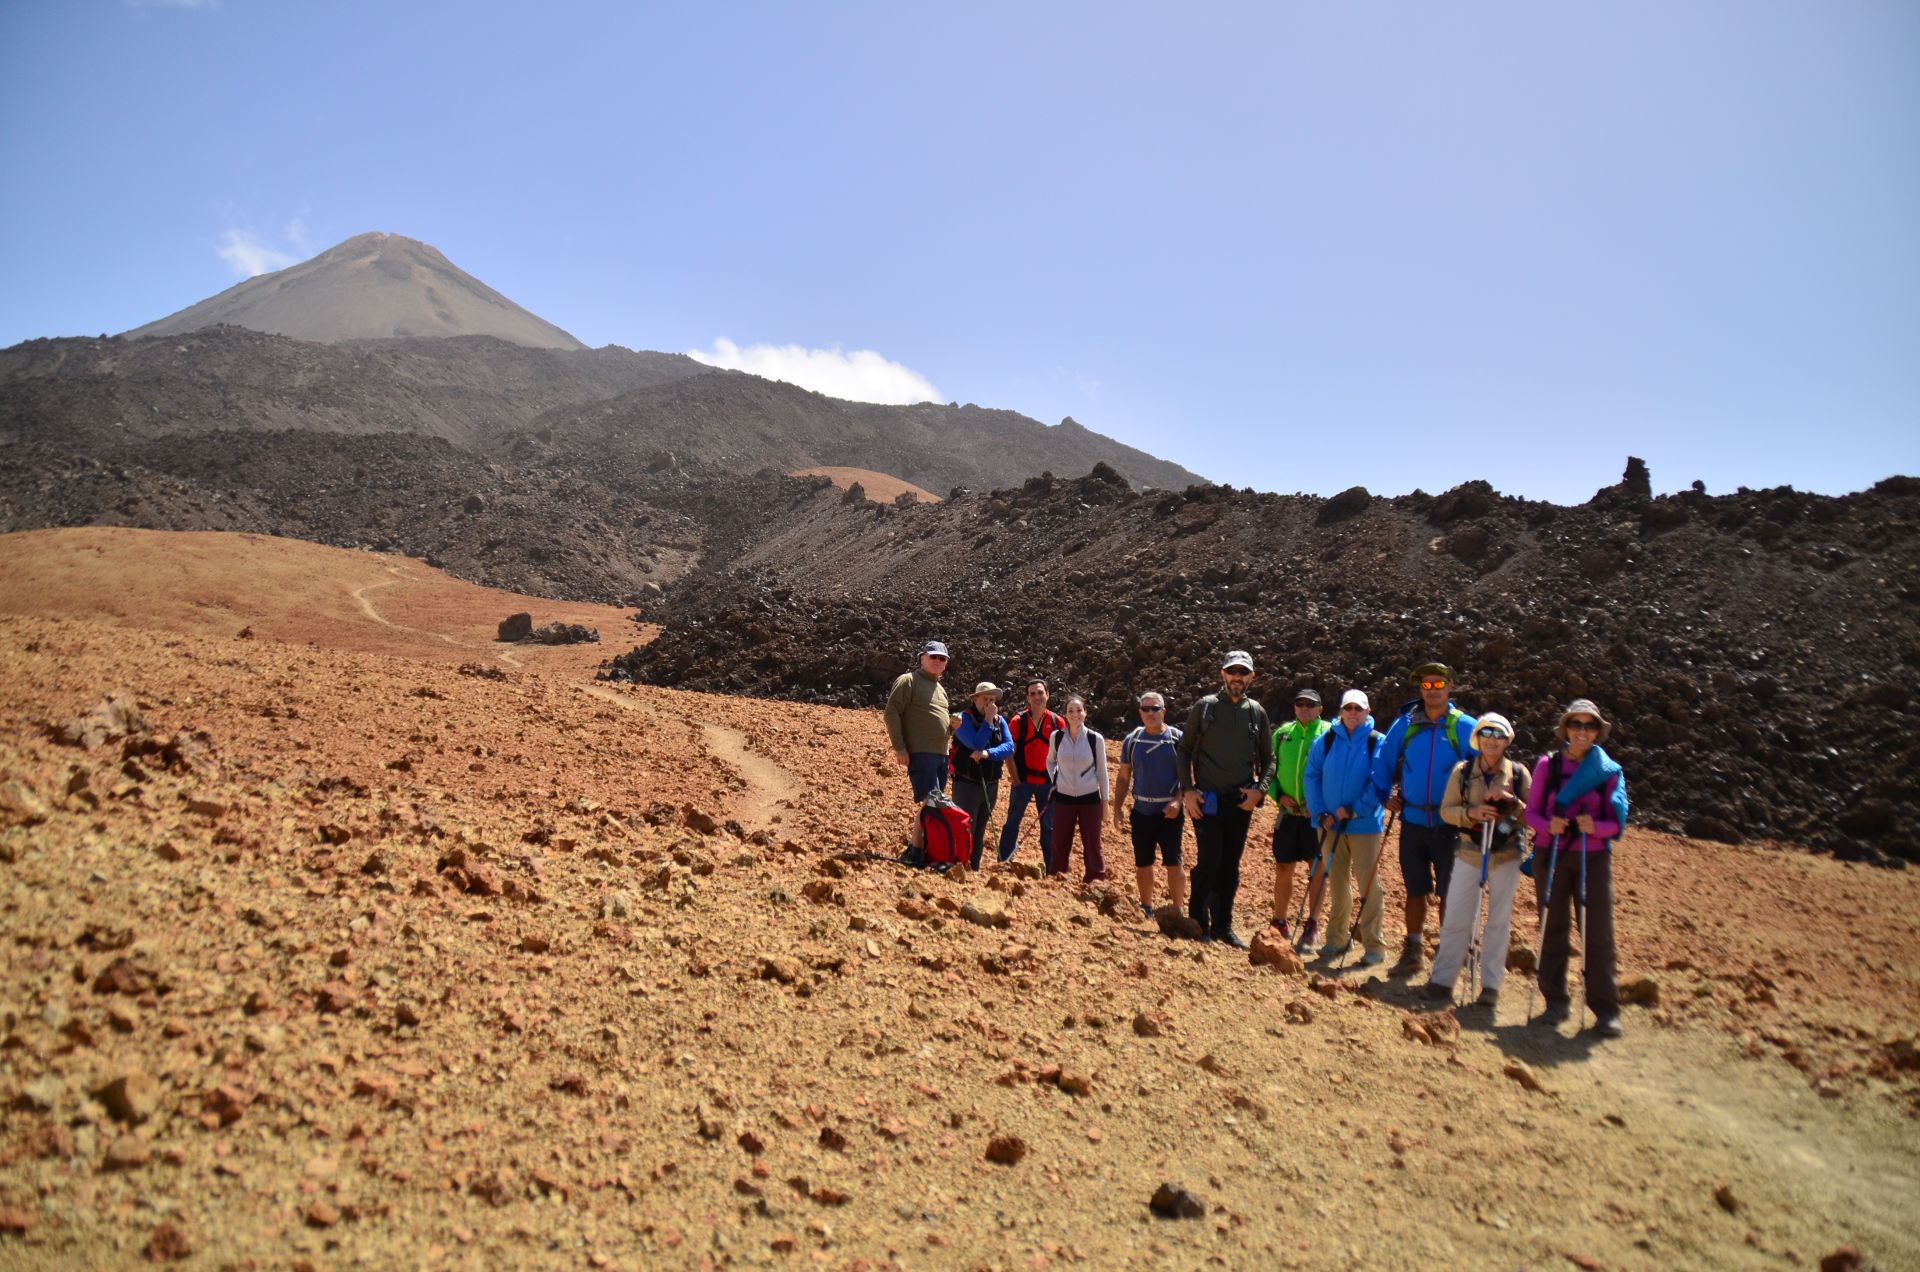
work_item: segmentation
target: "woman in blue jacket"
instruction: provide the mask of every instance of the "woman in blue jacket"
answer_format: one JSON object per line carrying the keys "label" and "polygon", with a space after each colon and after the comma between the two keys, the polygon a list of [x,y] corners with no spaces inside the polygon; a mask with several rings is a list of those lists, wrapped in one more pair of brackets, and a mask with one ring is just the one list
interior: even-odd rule
{"label": "woman in blue jacket", "polygon": [[1322,873],[1332,877],[1333,898],[1322,956],[1338,957],[1351,948],[1352,880],[1358,875],[1362,891],[1358,930],[1366,951],[1361,962],[1371,966],[1384,962],[1385,946],[1382,930],[1383,892],[1376,877],[1385,815],[1373,781],[1373,766],[1384,737],[1374,731],[1368,696],[1358,689],[1349,689],[1341,699],[1337,722],[1310,748],[1304,782],[1309,814],[1324,836],[1332,836],[1331,862]]}

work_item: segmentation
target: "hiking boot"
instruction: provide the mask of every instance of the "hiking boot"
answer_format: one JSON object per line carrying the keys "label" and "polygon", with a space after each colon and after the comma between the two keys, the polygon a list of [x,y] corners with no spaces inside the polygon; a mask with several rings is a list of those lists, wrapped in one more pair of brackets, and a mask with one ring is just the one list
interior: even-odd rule
{"label": "hiking boot", "polygon": [[1409,975],[1421,969],[1424,964],[1422,947],[1417,937],[1404,942],[1401,955],[1391,970],[1394,975]]}
{"label": "hiking boot", "polygon": [[1618,1015],[1604,1017],[1598,1020],[1594,1027],[1595,1032],[1603,1037],[1610,1038],[1618,1038],[1623,1035],[1624,1030]]}
{"label": "hiking boot", "polygon": [[1385,953],[1378,951],[1367,951],[1360,961],[1362,966],[1376,966],[1385,962]]}
{"label": "hiking boot", "polygon": [[1291,942],[1290,924],[1288,920],[1282,917],[1275,917],[1270,920],[1270,926],[1278,930],[1279,934]]}
{"label": "hiking boot", "polygon": [[1454,994],[1453,987],[1449,985],[1442,985],[1436,982],[1430,981],[1421,988],[1422,997],[1432,1001],[1450,1001]]}
{"label": "hiking boot", "polygon": [[1560,1000],[1548,1002],[1540,1016],[1536,1018],[1539,1023],[1551,1026],[1556,1026],[1565,1022],[1571,1015],[1570,1001]]}
{"label": "hiking boot", "polygon": [[1243,951],[1248,948],[1248,943],[1230,929],[1222,932],[1212,934],[1212,940]]}
{"label": "hiking boot", "polygon": [[1154,907],[1147,903],[1143,902],[1139,905],[1145,918],[1150,921],[1155,918]]}
{"label": "hiking boot", "polygon": [[1321,947],[1319,951],[1319,957],[1325,959],[1338,959],[1347,954],[1352,949],[1352,942],[1349,940],[1340,944],[1336,945],[1330,943]]}
{"label": "hiking boot", "polygon": [[1495,1008],[1498,1002],[1499,990],[1494,988],[1483,988],[1475,1001],[1475,1006],[1487,1008]]}

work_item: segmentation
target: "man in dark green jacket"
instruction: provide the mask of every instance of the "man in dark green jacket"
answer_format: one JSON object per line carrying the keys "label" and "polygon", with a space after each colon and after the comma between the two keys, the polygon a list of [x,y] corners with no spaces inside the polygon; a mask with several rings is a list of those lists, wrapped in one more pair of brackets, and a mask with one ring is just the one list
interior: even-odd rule
{"label": "man in dark green jacket", "polygon": [[1240,949],[1247,945],[1232,929],[1232,912],[1240,880],[1240,864],[1253,810],[1264,800],[1272,758],[1272,727],[1263,706],[1249,694],[1254,662],[1245,651],[1234,650],[1222,662],[1222,691],[1202,697],[1192,708],[1176,750],[1186,811],[1195,826],[1196,863],[1192,873],[1189,915],[1210,938]]}
{"label": "man in dark green jacket", "polygon": [[[1295,866],[1315,859],[1319,843],[1307,808],[1303,781],[1310,748],[1332,727],[1322,717],[1322,700],[1316,689],[1302,688],[1294,698],[1295,719],[1273,731],[1275,766],[1268,790],[1279,808],[1271,840],[1275,866],[1272,924],[1291,940],[1301,935],[1289,930],[1288,913],[1292,904]],[[1306,930],[1310,934],[1318,918],[1317,912],[1307,916]]]}
{"label": "man in dark green jacket", "polygon": [[883,715],[896,760],[907,769],[915,803],[922,802],[931,791],[946,789],[951,718],[948,699],[940,680],[950,658],[943,642],[927,641],[920,654],[919,667],[896,678],[890,690]]}

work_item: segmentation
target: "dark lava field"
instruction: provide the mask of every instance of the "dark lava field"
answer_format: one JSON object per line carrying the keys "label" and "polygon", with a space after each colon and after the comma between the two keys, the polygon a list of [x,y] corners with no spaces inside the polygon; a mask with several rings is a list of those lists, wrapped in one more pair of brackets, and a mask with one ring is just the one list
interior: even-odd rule
{"label": "dark lava field", "polygon": [[1168,694],[1177,713],[1216,682],[1221,652],[1245,647],[1259,663],[1255,688],[1279,722],[1296,687],[1367,690],[1381,728],[1414,693],[1407,676],[1423,660],[1441,658],[1461,674],[1456,700],[1468,711],[1500,710],[1518,724],[1517,751],[1538,753],[1561,703],[1589,695],[1617,722],[1608,747],[1625,766],[1640,822],[1725,843],[1757,838],[1808,845],[1854,861],[1920,861],[1916,684],[1920,684],[1920,481],[1900,477],[1837,499],[1779,489],[1652,497],[1646,469],[1633,460],[1623,481],[1576,508],[1506,497],[1477,481],[1444,493],[1381,498],[1356,488],[1330,500],[1196,485],[1181,492],[1137,491],[1107,469],[913,507],[854,503],[803,482],[762,477],[707,487],[695,516],[725,545],[645,613],[663,634],[610,664],[607,675],[684,688],[850,705],[875,705],[925,637],[953,647],[948,688],[1048,677],[1057,698],[1077,690],[1110,736],[1133,723],[1132,696],[1150,687]]}

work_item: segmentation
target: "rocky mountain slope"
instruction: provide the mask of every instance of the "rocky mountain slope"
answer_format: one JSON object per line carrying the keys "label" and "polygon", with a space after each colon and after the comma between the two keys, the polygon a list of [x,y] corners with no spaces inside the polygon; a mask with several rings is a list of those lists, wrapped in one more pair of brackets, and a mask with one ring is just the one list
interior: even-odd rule
{"label": "rocky mountain slope", "polygon": [[1920,859],[1920,787],[1912,725],[1920,700],[1920,482],[1900,477],[1842,499],[1779,490],[1650,498],[1644,469],[1572,509],[1499,495],[1477,482],[1438,496],[1293,498],[1211,486],[1143,494],[1105,471],[1068,482],[1038,477],[1020,486],[909,507],[844,504],[824,492],[799,505],[791,482],[742,482],[732,498],[689,513],[735,549],[712,557],[656,610],[664,635],[624,659],[614,673],[661,685],[846,704],[875,704],[922,638],[942,637],[954,648],[951,684],[1016,683],[1035,673],[1089,697],[1096,720],[1110,731],[1132,726],[1131,696],[1152,686],[1172,695],[1177,712],[1215,683],[1221,652],[1246,647],[1260,664],[1255,688],[1281,720],[1296,686],[1367,689],[1382,727],[1413,693],[1406,676],[1418,662],[1437,657],[1460,669],[1464,707],[1505,712],[1520,725],[1519,749],[1536,754],[1561,703],[1587,694],[1620,723],[1608,747],[1625,762],[1643,823],[1733,843],[1748,835],[1820,846],[1852,858]]}
{"label": "rocky mountain slope", "polygon": [[1088,430],[1070,418],[1052,428],[1012,411],[927,403],[896,407],[836,400],[792,385],[731,372],[651,385],[587,407],[558,407],[535,421],[505,452],[515,457],[582,468],[606,467],[629,472],[672,461],[701,475],[736,474],[767,466],[783,472],[816,465],[874,468],[943,496],[954,487],[982,489],[1019,482],[1041,471],[1084,471],[1103,461],[1138,486],[1183,487],[1198,479],[1183,468]]}
{"label": "rocky mountain slope", "polygon": [[707,531],[691,518],[568,472],[503,470],[438,439],[394,434],[355,437],[299,432],[167,437],[107,451],[108,461],[29,443],[0,450],[0,531],[81,525],[270,534],[341,547],[365,547],[417,556],[477,583],[546,597],[634,605],[687,573],[703,549]]}
{"label": "rocky mountain slope", "polygon": [[169,339],[77,338],[29,341],[0,351],[0,441],[29,440],[97,456],[124,442],[240,431],[401,434],[436,437],[473,451],[555,409],[605,401],[650,386],[714,372],[685,356],[631,351],[614,346],[592,351],[526,348],[492,336],[323,344],[229,327],[213,327]]}
{"label": "rocky mountain slope", "polygon": [[375,232],[355,236],[305,261],[271,273],[256,276],[171,315],[123,333],[127,338],[171,337],[217,325],[229,325],[316,342],[413,337],[489,336],[527,347],[583,350],[587,347],[565,331],[527,311],[456,266],[433,246],[402,236]]}

